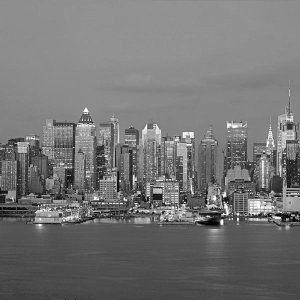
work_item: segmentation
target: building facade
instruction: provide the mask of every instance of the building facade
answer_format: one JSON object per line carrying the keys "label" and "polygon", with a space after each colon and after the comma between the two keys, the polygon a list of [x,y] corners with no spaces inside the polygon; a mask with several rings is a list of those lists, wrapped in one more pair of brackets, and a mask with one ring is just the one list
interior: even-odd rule
{"label": "building facade", "polygon": [[76,128],[75,145],[75,183],[77,183],[81,180],[78,179],[81,178],[80,169],[76,169],[76,165],[78,167],[79,164],[76,164],[76,160],[82,160],[81,152],[85,154],[85,172],[86,180],[85,187],[86,191],[92,191],[95,187],[95,173],[96,151],[96,131],[95,126],[89,112],[87,108],[85,108]]}
{"label": "building facade", "polygon": [[213,133],[212,127],[211,125],[205,136],[201,141],[198,148],[198,167],[199,181],[198,185],[201,192],[205,192],[207,188],[209,183],[215,181],[217,177],[217,159],[218,143]]}

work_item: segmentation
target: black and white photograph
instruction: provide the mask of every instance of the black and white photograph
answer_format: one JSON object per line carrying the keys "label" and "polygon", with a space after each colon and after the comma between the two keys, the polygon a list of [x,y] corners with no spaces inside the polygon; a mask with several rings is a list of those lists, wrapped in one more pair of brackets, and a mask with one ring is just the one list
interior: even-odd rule
{"label": "black and white photograph", "polygon": [[294,300],[300,297],[300,1],[292,0],[0,0],[0,300]]}

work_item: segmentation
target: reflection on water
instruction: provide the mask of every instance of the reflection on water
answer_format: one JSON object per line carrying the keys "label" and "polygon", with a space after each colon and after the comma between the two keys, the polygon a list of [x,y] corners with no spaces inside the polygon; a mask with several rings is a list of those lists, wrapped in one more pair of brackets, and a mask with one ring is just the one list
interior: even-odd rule
{"label": "reflection on water", "polygon": [[104,218],[96,219],[93,221],[99,223],[118,224],[149,224],[154,223],[157,217],[153,216],[144,216],[142,217],[123,218]]}
{"label": "reflection on water", "polygon": [[1,221],[0,232],[1,241],[0,250],[0,300],[27,299],[33,300],[48,299],[130,299],[135,300],[158,299],[187,299],[191,300],[208,299],[276,299],[297,299],[300,291],[299,281],[300,273],[299,264],[300,228],[281,228],[263,221],[231,220],[224,219],[224,226],[159,226],[153,223],[153,216],[124,219],[98,219],[82,224],[64,226],[44,225],[40,226],[18,222]]}

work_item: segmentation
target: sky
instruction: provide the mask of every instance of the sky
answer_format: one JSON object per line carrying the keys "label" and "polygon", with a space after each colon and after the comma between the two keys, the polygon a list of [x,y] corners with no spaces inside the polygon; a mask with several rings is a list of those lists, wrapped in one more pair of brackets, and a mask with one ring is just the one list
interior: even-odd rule
{"label": "sky", "polygon": [[225,142],[227,120],[248,121],[249,142],[262,142],[266,140],[271,115],[274,135],[276,131],[276,120],[278,115],[283,113],[288,101],[288,81],[291,80],[292,98],[292,108],[296,121],[300,116],[300,105],[298,100],[300,96],[300,1],[178,1],[166,0],[106,1],[60,0],[45,1],[41,0],[0,0],[0,142],[6,143],[7,139],[32,134],[42,135],[42,127],[46,119],[78,122],[84,108],[88,107],[95,124],[106,121],[114,114],[119,119],[121,133],[131,125],[141,130],[147,122],[156,122],[164,135],[179,135],[183,131],[195,131],[197,139],[202,139],[211,123],[220,145]]}

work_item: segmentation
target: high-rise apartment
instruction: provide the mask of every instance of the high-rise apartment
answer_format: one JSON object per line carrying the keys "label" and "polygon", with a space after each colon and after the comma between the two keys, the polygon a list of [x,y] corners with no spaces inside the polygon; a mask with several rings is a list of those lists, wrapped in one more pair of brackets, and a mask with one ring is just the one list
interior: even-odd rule
{"label": "high-rise apartment", "polygon": [[18,182],[18,187],[19,189],[17,194],[22,196],[27,195],[28,191],[28,177],[29,157],[29,143],[27,142],[18,142],[17,145],[17,159],[19,163]]}

